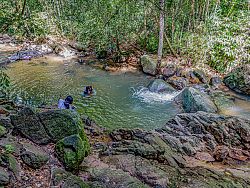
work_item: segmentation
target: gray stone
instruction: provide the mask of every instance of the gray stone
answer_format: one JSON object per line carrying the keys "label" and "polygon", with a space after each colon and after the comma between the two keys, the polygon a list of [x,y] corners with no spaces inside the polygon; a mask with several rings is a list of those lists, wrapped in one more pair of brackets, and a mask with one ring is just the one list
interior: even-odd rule
{"label": "gray stone", "polygon": [[165,80],[160,79],[156,79],[152,81],[151,81],[149,85],[148,84],[148,89],[152,92],[158,92],[156,93],[161,92],[172,93],[176,91],[172,86],[164,81]]}
{"label": "gray stone", "polygon": [[189,88],[185,88],[175,99],[176,102],[181,104],[182,105],[185,112],[190,113],[200,111],[210,112],[213,113],[217,112],[217,108],[209,96],[204,93],[200,92],[197,90],[191,87],[187,87]]}
{"label": "gray stone", "polygon": [[9,182],[10,181],[10,177],[8,176],[10,176],[6,170],[1,167],[0,168],[0,186],[7,185]]}

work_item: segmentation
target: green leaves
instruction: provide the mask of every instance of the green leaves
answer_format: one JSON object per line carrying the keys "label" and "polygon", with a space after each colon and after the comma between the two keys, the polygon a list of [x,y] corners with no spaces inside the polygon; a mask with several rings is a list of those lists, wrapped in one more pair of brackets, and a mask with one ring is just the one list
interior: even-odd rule
{"label": "green leaves", "polygon": [[0,97],[3,96],[1,97],[6,97],[8,93],[10,86],[10,81],[8,76],[5,72],[0,69]]}

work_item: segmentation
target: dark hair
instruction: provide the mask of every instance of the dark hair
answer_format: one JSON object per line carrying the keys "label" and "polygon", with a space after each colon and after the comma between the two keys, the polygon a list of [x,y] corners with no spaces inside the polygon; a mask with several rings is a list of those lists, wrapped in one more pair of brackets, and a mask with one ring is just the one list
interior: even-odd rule
{"label": "dark hair", "polygon": [[65,100],[64,104],[67,110],[68,109],[70,108],[70,104],[74,103],[73,102],[73,97],[71,96],[67,96]]}

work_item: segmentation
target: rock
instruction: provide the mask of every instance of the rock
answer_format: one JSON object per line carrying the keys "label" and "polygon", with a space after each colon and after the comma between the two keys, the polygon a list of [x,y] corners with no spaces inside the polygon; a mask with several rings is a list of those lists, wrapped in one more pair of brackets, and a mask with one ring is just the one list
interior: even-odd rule
{"label": "rock", "polygon": [[128,154],[129,155],[120,155],[110,156],[105,159],[104,159],[108,164],[113,165],[118,169],[122,169],[123,171],[127,172],[134,177],[136,177],[145,183],[153,187],[161,187],[163,188],[168,186],[169,182],[167,173],[151,164],[147,159],[144,159],[140,157]]}
{"label": "rock", "polygon": [[209,84],[212,86],[218,87],[217,86],[221,84],[222,84],[222,79],[221,81],[220,77],[216,76],[213,76],[210,80]]}
{"label": "rock", "polygon": [[206,83],[204,84],[208,83],[208,79],[204,71],[200,70],[201,69],[197,69],[193,71],[194,74],[202,83]]}
{"label": "rock", "polygon": [[70,136],[65,138],[57,142],[55,149],[58,159],[64,164],[65,168],[66,169],[70,171],[77,171],[84,158],[89,152],[89,145],[87,141],[82,139],[79,135],[72,135]]}
{"label": "rock", "polygon": [[11,117],[11,121],[15,128],[16,129],[23,135],[35,143],[40,144],[46,144],[50,142],[50,139],[43,125],[40,121],[39,117],[29,108],[24,108],[23,110],[19,111],[16,115],[12,115]]}
{"label": "rock", "polygon": [[[166,125],[162,128],[157,130],[163,139],[163,140],[167,142],[166,138],[170,137],[174,137],[179,140],[172,143],[180,143],[178,144],[171,144],[171,148],[176,148],[177,151],[180,150],[180,146],[185,151],[187,155],[196,155],[197,151],[209,153],[212,156],[218,161],[221,161],[225,159],[245,161],[245,160],[249,159],[250,155],[248,151],[250,147],[250,120],[232,116],[227,116],[210,113],[203,112],[192,113],[178,114],[172,119],[168,121]],[[188,144],[189,149],[187,151],[182,147]]]}
{"label": "rock", "polygon": [[186,70],[184,69],[179,72],[181,73],[178,73],[180,76],[181,77],[187,78],[189,83],[196,84],[200,83],[200,80],[197,78],[192,70]]}
{"label": "rock", "polygon": [[199,160],[209,162],[214,162],[215,160],[209,153],[205,152],[197,152],[194,157]]}
{"label": "rock", "polygon": [[84,127],[82,121],[80,117],[77,113],[67,110],[50,110],[52,111],[43,112],[38,114],[39,118],[44,126],[46,131],[50,138],[53,142],[56,142],[66,137],[71,135],[78,134],[82,136],[83,139],[84,137]]}
{"label": "rock", "polygon": [[246,95],[250,95],[250,64],[246,64],[236,68],[230,72],[230,73],[225,76],[223,81],[227,87],[228,86],[231,89],[239,93],[246,94]]}
{"label": "rock", "polygon": [[224,92],[220,91],[215,91],[211,93],[210,96],[212,99],[214,103],[217,107],[219,111],[222,111],[228,109],[230,107],[231,107],[235,105],[234,100],[235,102],[235,98]]}
{"label": "rock", "polygon": [[187,87],[189,88],[186,88],[174,99],[176,102],[181,104],[185,112],[190,113],[199,111],[212,112],[212,113],[217,112],[217,108],[208,95],[205,94],[200,92],[197,90],[191,87]]}
{"label": "rock", "polygon": [[155,74],[156,76],[156,69],[157,65],[156,60],[151,57],[148,55],[143,55],[142,57],[141,55],[140,62],[143,69],[143,72],[154,76]]}
{"label": "rock", "polygon": [[188,80],[187,79],[183,77],[178,77],[174,76],[172,77],[171,77],[167,79],[167,83],[171,84],[173,87],[179,90],[181,90],[186,87],[187,87],[188,83]]}
{"label": "rock", "polygon": [[175,64],[168,64],[163,68],[162,73],[164,77],[168,78],[175,75],[177,68]]}
{"label": "rock", "polygon": [[49,159],[48,153],[47,155],[42,149],[34,146],[30,144],[24,144],[21,153],[21,158],[25,164],[26,164],[30,167],[34,169],[38,169],[42,167],[42,166],[46,164]]}
{"label": "rock", "polygon": [[69,172],[66,171],[62,169],[56,168],[52,168],[51,173],[51,185],[54,186],[58,187],[59,185],[62,188],[90,188],[90,186],[81,179],[81,178],[74,175]]}
{"label": "rock", "polygon": [[3,137],[6,133],[7,135],[7,131],[6,128],[0,125],[0,137]]}
{"label": "rock", "polygon": [[156,80],[151,81],[149,85],[148,86],[149,91],[154,92],[164,92],[171,93],[177,91],[174,88],[163,80],[159,79],[154,79]]}
{"label": "rock", "polygon": [[10,177],[8,176],[11,176],[7,173],[8,172],[1,167],[0,168],[0,186],[7,185],[9,183],[10,179]]}
{"label": "rock", "polygon": [[94,168],[89,170],[91,174],[91,179],[97,182],[98,182],[101,187],[117,188],[119,187],[140,188],[148,188],[150,187],[146,185],[140,181],[136,178],[132,177],[130,174],[119,169],[105,168],[100,168],[102,169],[96,168]]}

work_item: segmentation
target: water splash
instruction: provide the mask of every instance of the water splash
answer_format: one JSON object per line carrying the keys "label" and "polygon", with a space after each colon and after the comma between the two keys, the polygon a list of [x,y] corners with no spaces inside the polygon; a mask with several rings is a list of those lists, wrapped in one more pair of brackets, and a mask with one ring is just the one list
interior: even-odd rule
{"label": "water splash", "polygon": [[141,86],[143,87],[136,88],[132,88],[133,92],[132,97],[135,98],[136,98],[143,102],[148,103],[163,103],[171,101],[181,92],[168,93],[164,93],[150,92],[148,88]]}

